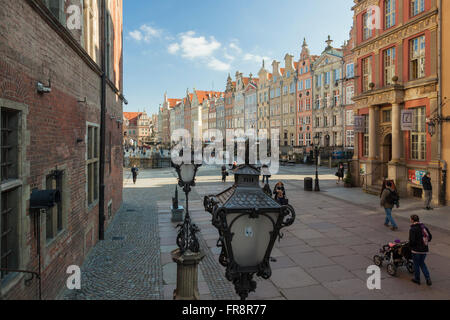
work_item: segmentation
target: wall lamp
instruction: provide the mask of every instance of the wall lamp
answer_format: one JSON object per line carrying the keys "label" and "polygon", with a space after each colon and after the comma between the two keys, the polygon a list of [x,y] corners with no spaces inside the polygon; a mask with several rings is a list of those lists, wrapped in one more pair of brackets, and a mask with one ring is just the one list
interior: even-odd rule
{"label": "wall lamp", "polygon": [[37,92],[40,94],[50,93],[51,91],[51,81],[49,78],[48,83],[49,83],[48,86],[44,86],[44,84],[40,82],[37,82]]}

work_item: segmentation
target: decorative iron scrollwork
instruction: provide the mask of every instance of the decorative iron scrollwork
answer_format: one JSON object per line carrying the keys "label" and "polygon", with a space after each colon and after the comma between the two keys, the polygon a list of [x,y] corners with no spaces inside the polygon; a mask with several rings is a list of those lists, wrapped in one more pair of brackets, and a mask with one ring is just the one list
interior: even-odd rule
{"label": "decorative iron scrollwork", "polygon": [[196,234],[200,231],[197,225],[191,223],[191,218],[186,218],[183,224],[176,225],[179,229],[177,237],[176,242],[182,253],[183,253],[189,250],[194,253],[198,253],[200,250],[200,246]]}

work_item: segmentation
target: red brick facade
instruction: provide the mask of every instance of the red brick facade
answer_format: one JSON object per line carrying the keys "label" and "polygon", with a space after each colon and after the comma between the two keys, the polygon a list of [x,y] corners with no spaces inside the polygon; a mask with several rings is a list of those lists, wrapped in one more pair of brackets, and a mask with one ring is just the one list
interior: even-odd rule
{"label": "red brick facade", "polygon": [[[20,129],[23,134],[19,142],[20,163],[19,178],[22,182],[19,199],[20,204],[18,234],[18,262],[17,269],[38,271],[38,263],[33,219],[29,209],[30,195],[33,189],[46,190],[46,176],[54,169],[64,170],[63,205],[64,228],[50,240],[46,240],[46,226],[45,213],[41,214],[40,228],[41,234],[42,299],[56,298],[65,285],[67,277],[66,270],[69,265],[81,265],[86,255],[99,239],[99,201],[94,201],[90,207],[87,203],[87,123],[100,127],[101,89],[101,67],[90,58],[81,46],[38,0],[3,1],[0,16],[0,107],[20,110]],[[122,1],[118,1],[119,6],[112,9],[120,11],[111,14],[116,34],[114,42],[113,74],[106,87],[105,179],[105,229],[122,203],[122,167],[123,161],[122,138],[122,44],[116,41],[121,41],[122,23]],[[10,273],[0,281],[0,299],[36,299],[38,295],[38,282],[35,278],[29,286],[24,285],[29,276],[21,273]],[[37,92],[37,81],[47,85],[50,78],[52,92],[43,94]]]}

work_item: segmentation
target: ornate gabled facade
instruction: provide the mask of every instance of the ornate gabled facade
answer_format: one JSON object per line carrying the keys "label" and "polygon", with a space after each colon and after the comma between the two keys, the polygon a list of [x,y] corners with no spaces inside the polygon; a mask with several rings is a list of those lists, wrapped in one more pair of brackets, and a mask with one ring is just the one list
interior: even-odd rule
{"label": "ornate gabled facade", "polygon": [[244,121],[245,117],[244,109],[245,105],[245,99],[244,94],[246,86],[249,82],[249,78],[243,76],[243,74],[238,71],[236,73],[236,83],[235,96],[233,110],[233,129],[240,129],[245,130],[245,125]]}
{"label": "ornate gabled facade", "polygon": [[225,98],[224,104],[225,114],[224,118],[225,122],[225,134],[224,139],[227,141],[233,138],[226,134],[227,129],[232,129],[234,128],[233,123],[233,113],[235,97],[236,86],[236,82],[233,82],[231,77],[232,76],[228,75],[225,94],[224,96]]}
{"label": "ornate gabled facade", "polygon": [[[429,136],[427,119],[438,112],[438,0],[412,1],[394,1],[395,5],[390,7],[384,7],[385,1],[361,0],[354,3],[354,23],[356,35],[355,58],[357,62],[357,80],[355,100],[357,115],[364,117],[365,131],[358,134],[353,170],[359,184],[369,191],[378,191],[384,178],[395,181],[401,195],[422,196],[421,178],[426,171],[430,171],[433,185],[437,187],[433,189],[434,203],[438,201],[439,186],[441,182],[441,165],[438,154],[439,142],[437,135]],[[373,5],[379,5],[379,20],[373,25],[365,23],[375,13]],[[403,117],[404,123],[412,119],[411,127],[402,129],[402,111],[412,112],[412,117],[407,116]]]}
{"label": "ornate gabled facade", "polygon": [[342,79],[343,57],[343,50],[331,47],[332,41],[328,35],[327,46],[320,56],[313,64],[313,87],[314,103],[312,115],[313,127],[313,137],[319,135],[322,147],[329,147],[334,150],[343,146],[343,110],[341,98],[342,87],[343,83]]}
{"label": "ornate gabled facade", "polygon": [[354,28],[351,28],[349,40],[343,45],[343,63],[342,96],[341,100],[344,108],[344,117],[343,121],[344,129],[344,140],[343,142],[345,151],[354,152],[355,141],[354,136],[355,136],[354,127],[354,103],[353,99],[355,90],[355,56],[353,50],[355,46],[355,35]]}
{"label": "ornate gabled facade", "polygon": [[270,82],[272,78],[272,74],[268,72],[265,68],[265,63],[263,59],[262,67],[258,73],[259,79],[257,99],[258,99],[257,106],[257,110],[258,136],[261,130],[265,130],[267,133],[267,137],[270,137],[270,86]]}
{"label": "ornate gabled facade", "polygon": [[313,97],[312,76],[311,67],[318,56],[312,56],[305,39],[303,40],[302,49],[298,63],[297,72],[297,108],[296,112],[297,126],[297,146],[303,147],[303,151],[309,153],[311,149],[313,125],[312,118]]}
{"label": "ornate gabled facade", "polygon": [[257,94],[259,79],[255,78],[250,74],[248,82],[244,90],[244,127],[245,131],[252,129],[254,130],[256,135],[257,129]]}

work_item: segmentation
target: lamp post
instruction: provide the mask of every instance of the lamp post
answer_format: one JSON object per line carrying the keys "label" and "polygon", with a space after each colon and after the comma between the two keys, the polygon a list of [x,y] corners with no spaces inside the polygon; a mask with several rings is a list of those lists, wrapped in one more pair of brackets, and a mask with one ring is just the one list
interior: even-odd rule
{"label": "lamp post", "polygon": [[316,134],[316,135],[313,139],[315,155],[315,164],[316,168],[315,177],[315,184],[314,191],[320,191],[319,181],[318,172],[318,161],[319,151],[320,145],[319,147],[320,142],[320,138],[318,134]]}
{"label": "lamp post", "polygon": [[295,219],[295,210],[290,206],[282,206],[263,192],[259,185],[260,170],[250,165],[242,165],[235,170],[235,184],[230,188],[217,195],[205,196],[204,201],[205,210],[212,214],[212,223],[218,230],[219,234],[218,247],[221,247],[221,253],[219,257],[219,263],[226,268],[225,277],[233,283],[237,294],[244,300],[248,297],[249,292],[255,291],[256,283],[253,279],[254,274],[268,280],[271,276],[270,257],[276,238],[282,238],[281,229],[291,225]]}
{"label": "lamp post", "polygon": [[184,222],[176,227],[179,229],[176,241],[178,248],[171,252],[173,261],[177,263],[177,287],[174,292],[174,299],[179,300],[199,300],[198,283],[198,265],[205,255],[200,252],[200,246],[196,234],[200,229],[192,222],[189,214],[188,197],[191,187],[195,186],[195,177],[198,169],[201,165],[189,163],[183,163],[179,165],[172,163],[175,168],[178,175],[178,183],[185,193],[186,203],[185,215]]}

